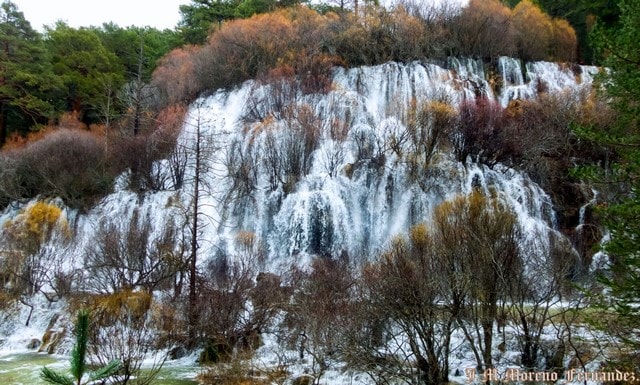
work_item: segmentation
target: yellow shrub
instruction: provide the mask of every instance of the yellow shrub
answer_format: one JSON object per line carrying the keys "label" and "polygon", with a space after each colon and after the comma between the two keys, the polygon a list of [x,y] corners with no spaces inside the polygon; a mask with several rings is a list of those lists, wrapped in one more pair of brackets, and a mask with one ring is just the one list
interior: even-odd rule
{"label": "yellow shrub", "polygon": [[421,223],[414,226],[410,228],[410,239],[413,246],[418,249],[421,250],[426,248],[429,242],[430,235],[429,234],[429,230],[425,223]]}
{"label": "yellow shrub", "polygon": [[40,201],[29,206],[12,220],[6,222],[4,227],[11,240],[18,243],[17,247],[23,247],[32,246],[39,247],[44,243],[50,239],[55,232],[59,232],[63,237],[68,238],[70,235],[70,230],[67,222],[60,208],[53,204]]}
{"label": "yellow shrub", "polygon": [[130,289],[126,289],[113,294],[95,296],[91,298],[89,308],[91,309],[95,319],[99,325],[107,325],[112,323],[119,319],[125,318],[142,319],[150,308],[152,303],[152,295],[146,291],[133,291]]}
{"label": "yellow shrub", "polygon": [[554,32],[554,26],[551,17],[545,13],[536,5],[529,0],[522,0],[513,10],[513,15],[512,24],[515,28],[518,48],[520,57],[526,60],[550,60],[551,56],[550,47]]}

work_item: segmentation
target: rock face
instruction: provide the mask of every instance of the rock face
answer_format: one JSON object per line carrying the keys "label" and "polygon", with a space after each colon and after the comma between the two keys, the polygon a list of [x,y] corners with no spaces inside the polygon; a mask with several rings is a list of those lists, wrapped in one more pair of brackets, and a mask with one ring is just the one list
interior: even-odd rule
{"label": "rock face", "polygon": [[59,346],[63,341],[66,334],[66,328],[58,326],[56,326],[57,322],[61,315],[57,313],[52,316],[47,329],[42,337],[42,342],[39,347],[38,352],[46,352],[49,354],[55,354]]}
{"label": "rock face", "polygon": [[176,346],[172,348],[171,348],[168,353],[168,359],[170,360],[174,360],[179,359],[183,357],[187,354],[187,352],[185,348],[181,346]]}
{"label": "rock face", "polygon": [[35,338],[30,340],[26,347],[28,348],[26,349],[36,349],[41,346],[42,342],[38,339]]}
{"label": "rock face", "polygon": [[55,354],[57,349],[59,345],[62,341],[65,335],[66,331],[64,328],[59,330],[47,330],[42,338],[42,344],[37,352],[46,352],[49,354]]}

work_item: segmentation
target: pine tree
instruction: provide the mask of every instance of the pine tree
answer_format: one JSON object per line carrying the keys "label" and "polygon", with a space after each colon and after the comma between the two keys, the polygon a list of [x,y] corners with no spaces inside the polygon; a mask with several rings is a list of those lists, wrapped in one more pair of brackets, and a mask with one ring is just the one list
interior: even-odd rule
{"label": "pine tree", "polygon": [[49,94],[58,86],[57,80],[53,75],[52,69],[48,55],[40,35],[34,30],[14,3],[5,0],[0,6],[0,146],[4,144],[8,136],[14,131],[26,131],[36,123],[45,123],[53,116],[54,107],[48,99]]}
{"label": "pine tree", "polygon": [[51,384],[62,385],[79,385],[91,383],[114,375],[121,368],[121,364],[118,360],[113,360],[103,367],[89,373],[88,379],[83,383],[82,380],[87,370],[86,358],[87,352],[89,325],[89,312],[83,309],[78,312],[76,324],[76,342],[71,353],[70,364],[70,369],[71,377],[55,372],[45,367],[42,369],[41,378],[45,381]]}
{"label": "pine tree", "polygon": [[589,176],[593,180],[601,183],[605,190],[614,187],[616,193],[610,195],[608,205],[599,211],[605,228],[609,231],[610,237],[604,248],[611,261],[609,274],[600,279],[606,287],[608,295],[603,304],[608,309],[613,309],[616,321],[606,326],[608,332],[623,340],[629,346],[639,348],[640,326],[640,238],[640,105],[640,43],[637,36],[640,32],[640,0],[620,0],[620,21],[611,28],[602,23],[592,34],[595,49],[604,59],[604,65],[608,68],[601,79],[606,98],[617,113],[617,121],[613,128],[608,130],[584,129],[582,133],[594,142],[611,150],[613,161],[603,169],[594,168]]}

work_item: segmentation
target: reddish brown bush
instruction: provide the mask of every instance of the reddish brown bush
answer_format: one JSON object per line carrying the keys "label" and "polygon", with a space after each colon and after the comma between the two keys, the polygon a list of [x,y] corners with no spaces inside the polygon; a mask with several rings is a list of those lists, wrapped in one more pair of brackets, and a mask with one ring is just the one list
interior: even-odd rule
{"label": "reddish brown bush", "polygon": [[193,46],[186,46],[175,49],[162,58],[153,74],[152,84],[159,90],[161,97],[166,104],[170,104],[186,102],[193,100],[201,89],[196,78],[196,70],[194,66],[194,59],[201,49]]}
{"label": "reddish brown bush", "polygon": [[282,63],[290,62],[293,54],[290,48],[290,44],[295,38],[296,32],[291,22],[281,12],[276,13],[257,15],[249,19],[237,20],[227,23],[214,34],[196,57],[196,70],[198,81],[204,89],[212,89],[232,86],[266,71]]}
{"label": "reddish brown bush", "polygon": [[518,156],[520,151],[518,143],[518,138],[513,136],[506,123],[501,106],[497,103],[485,98],[467,101],[460,106],[459,123],[458,130],[451,131],[450,138],[456,156],[459,161],[465,161],[470,156],[476,161],[491,165],[511,159]]}
{"label": "reddish brown bush", "polygon": [[320,15],[304,5],[228,22],[215,30],[206,44],[201,47],[185,47],[173,51],[163,59],[154,74],[154,82],[168,103],[190,101],[202,92],[234,86],[246,80],[265,75],[274,68],[293,68],[304,93],[326,92],[330,84],[330,68],[335,65],[372,65],[392,60],[404,62],[419,59],[462,55],[493,59],[500,55],[512,56],[519,52],[528,60],[549,59],[555,54],[563,60],[570,60],[575,51],[574,34],[566,22],[553,21],[529,1],[523,1],[513,11],[497,0],[472,0],[457,16],[445,7],[441,9],[407,5],[388,10],[380,7],[369,6],[357,15],[350,13]]}
{"label": "reddish brown bush", "polygon": [[7,152],[4,157],[5,165],[0,190],[7,201],[34,197],[41,194],[50,197],[61,197],[69,206],[85,208],[92,203],[94,199],[108,192],[111,186],[112,176],[106,167],[105,144],[103,138],[83,130],[56,129],[39,140],[27,144],[25,147]]}
{"label": "reddish brown bush", "polygon": [[332,80],[332,68],[343,63],[337,56],[325,54],[312,55],[308,54],[306,50],[302,50],[297,56],[295,64],[295,71],[298,76],[300,84],[300,88],[303,94],[309,94],[318,93],[325,94],[331,90]]}
{"label": "reddish brown bush", "polygon": [[[186,110],[184,105],[169,105],[159,112],[154,123],[158,126],[148,127],[137,135],[133,136],[126,132],[112,132],[109,136],[109,164],[114,175],[129,171],[129,188],[135,191],[156,191],[174,188],[182,182],[177,173],[184,174],[184,166],[180,171],[175,168],[180,166],[180,159],[175,158],[175,152],[181,150],[176,148],[176,140],[182,127]],[[156,162],[163,159],[169,159],[169,165],[171,172],[167,173],[157,166]]]}

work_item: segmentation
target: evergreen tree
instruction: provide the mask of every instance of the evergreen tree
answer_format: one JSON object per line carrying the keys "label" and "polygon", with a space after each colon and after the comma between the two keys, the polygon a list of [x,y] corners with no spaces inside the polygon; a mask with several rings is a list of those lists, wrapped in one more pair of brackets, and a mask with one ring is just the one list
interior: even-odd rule
{"label": "evergreen tree", "polygon": [[46,43],[50,53],[54,72],[64,86],[58,97],[66,102],[64,108],[68,111],[76,112],[84,122],[89,123],[96,121],[95,116],[96,109],[101,105],[108,96],[105,90],[105,85],[109,85],[109,88],[118,89],[124,82],[124,69],[114,53],[106,49],[94,31],[86,28],[75,29],[59,21],[53,29],[48,29]]}
{"label": "evergreen tree", "polygon": [[131,26],[124,28],[112,23],[104,23],[100,28],[92,27],[91,30],[96,33],[105,48],[109,51],[115,54],[124,69],[125,80],[129,81],[137,79],[140,66],[141,51],[143,60],[142,71],[141,77],[144,82],[149,82],[152,73],[155,68],[158,61],[161,58],[172,49],[177,47],[180,43],[178,33],[170,29],[160,30],[150,27],[143,27]]}
{"label": "evergreen tree", "polygon": [[[100,28],[92,29],[99,37],[106,49],[114,53],[124,69],[124,74],[125,85],[118,90],[111,88],[116,101],[103,106],[101,110],[107,126],[110,105],[115,103],[113,114],[126,120],[134,135],[139,133],[144,124],[144,120],[148,121],[156,101],[154,91],[149,84],[150,78],[158,60],[178,44],[178,38],[175,32],[168,30],[161,31],[148,27],[143,28],[134,26],[122,28],[112,23],[106,23]],[[112,101],[108,98],[107,103]]]}
{"label": "evergreen tree", "polygon": [[617,122],[613,128],[605,132],[592,129],[582,132],[595,142],[610,148],[614,154],[614,158],[610,165],[605,165],[606,169],[593,169],[590,178],[603,183],[603,189],[614,187],[616,192],[610,196],[610,203],[600,211],[605,228],[610,232],[610,240],[605,244],[605,249],[611,260],[611,273],[602,279],[610,295],[605,305],[614,309],[617,316],[614,325],[609,325],[608,330],[636,348],[640,347],[638,340],[640,327],[640,308],[637,304],[640,299],[640,106],[640,43],[637,36],[640,32],[640,0],[620,0],[620,21],[611,28],[603,23],[596,28],[592,36],[596,52],[603,57],[603,63],[609,70],[604,73],[601,80],[607,99],[618,113]]}
{"label": "evergreen tree", "polygon": [[76,342],[71,352],[70,365],[70,369],[71,377],[56,372],[46,367],[42,368],[41,378],[45,381],[51,384],[62,385],[76,385],[87,384],[104,379],[113,375],[120,369],[121,363],[116,360],[110,362],[105,366],[90,373],[86,381],[82,382],[83,378],[87,372],[87,366],[86,359],[89,328],[89,313],[85,310],[80,310],[77,315],[76,328]]}
{"label": "evergreen tree", "polygon": [[9,1],[5,1],[0,6],[0,146],[4,144],[9,134],[16,131],[24,133],[37,123],[45,123],[55,112],[52,104],[47,97],[57,84],[52,72],[52,68],[40,35],[35,31],[17,8],[15,4]]}
{"label": "evergreen tree", "polygon": [[221,23],[226,20],[235,18],[235,9],[241,4],[242,0],[192,0],[192,4],[180,6],[181,21],[179,23],[178,27],[185,44],[203,44],[207,39],[213,23]]}

